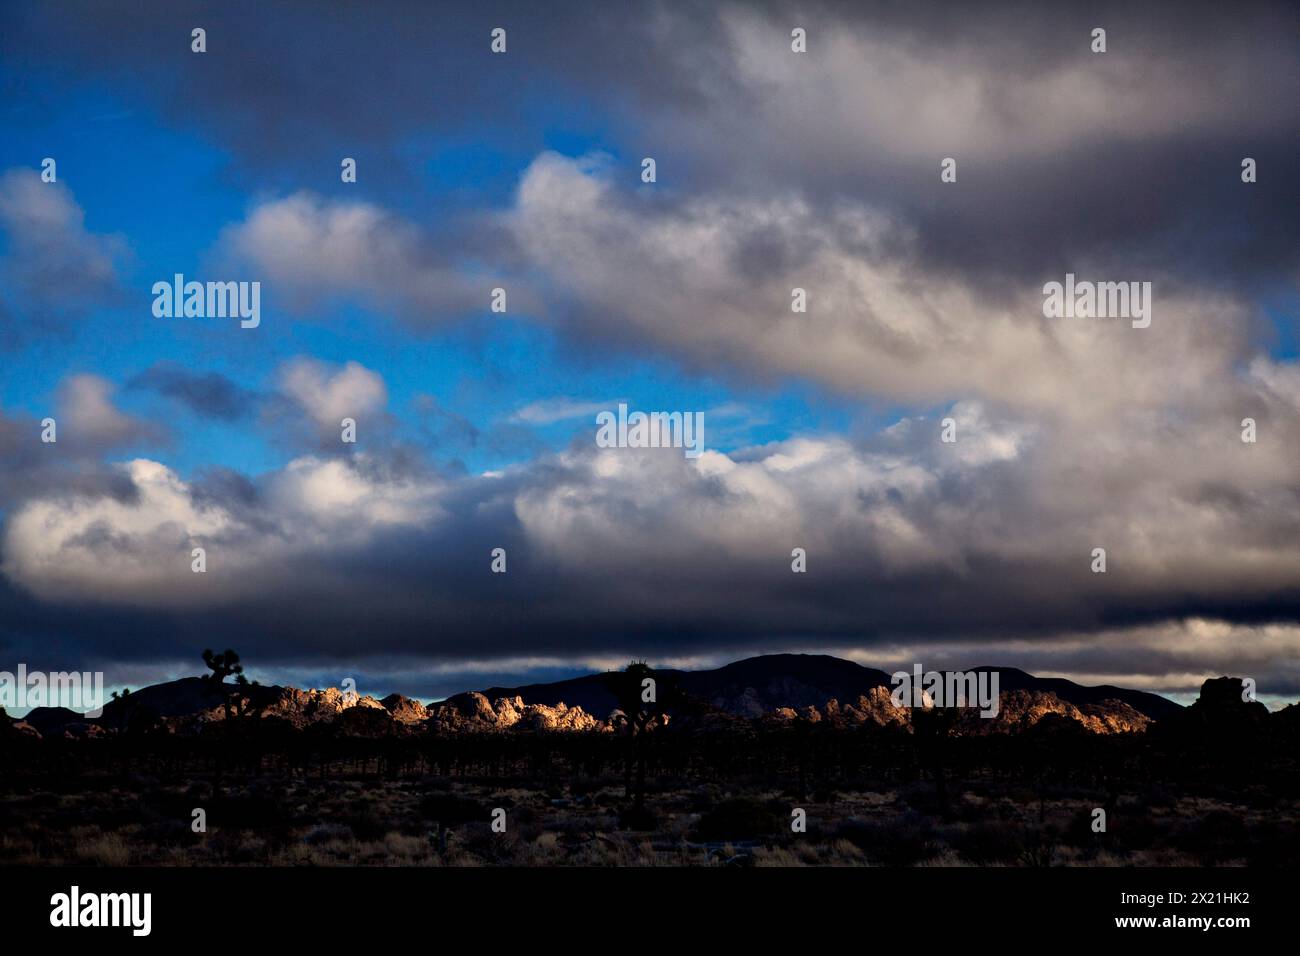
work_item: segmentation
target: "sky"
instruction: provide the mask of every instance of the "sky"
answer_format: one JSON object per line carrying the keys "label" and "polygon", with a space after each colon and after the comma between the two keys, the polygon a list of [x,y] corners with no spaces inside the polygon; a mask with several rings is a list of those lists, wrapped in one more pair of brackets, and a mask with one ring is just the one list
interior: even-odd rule
{"label": "sky", "polygon": [[[774,650],[832,653],[884,668],[1000,666],[1193,698],[1207,676],[1249,676],[1269,703],[1300,699],[1300,369],[1298,365],[1300,14],[1288,3],[1097,5],[1073,15],[1035,4],[645,3],[136,3],[129,15],[109,5],[16,1],[0,6],[0,669],[103,670],[111,686],[137,686],[199,672],[201,649],[235,647],[258,680],[435,698],[469,688],[563,677],[637,660],[697,668]],[[599,446],[596,415],[618,407],[704,414],[704,450]],[[260,283],[260,320],[155,315],[153,286],[180,273],[186,280]],[[1150,320],[1044,315],[1044,285],[1078,280],[1150,283]]]}

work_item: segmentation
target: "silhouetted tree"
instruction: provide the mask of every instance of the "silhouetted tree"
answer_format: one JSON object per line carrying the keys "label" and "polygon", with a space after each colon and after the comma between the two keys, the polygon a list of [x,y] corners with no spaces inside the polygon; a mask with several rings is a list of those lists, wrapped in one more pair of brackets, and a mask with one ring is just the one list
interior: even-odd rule
{"label": "silhouetted tree", "polygon": [[230,720],[232,708],[231,696],[224,686],[225,678],[234,675],[242,681],[243,668],[238,654],[229,648],[222,653],[215,655],[211,649],[205,649],[202,653],[202,658],[212,673],[203,677],[223,693],[223,705],[226,719]]}
{"label": "silhouetted tree", "polygon": [[205,649],[202,653],[202,658],[207,666],[213,673],[204,677],[217,684],[223,683],[226,677],[242,674],[243,670],[238,654],[229,648],[221,654],[214,654],[211,649]]}
{"label": "silhouetted tree", "polygon": [[929,769],[935,783],[935,795],[939,811],[946,817],[950,811],[947,774],[948,739],[957,720],[957,709],[952,707],[931,706],[927,708],[915,697],[911,709],[911,720],[913,731],[913,742],[916,749],[918,762],[921,767]]}
{"label": "silhouetted tree", "polygon": [[134,701],[131,700],[129,688],[124,688],[121,692],[113,691],[110,696],[111,700],[120,704],[116,711],[116,722],[118,730],[126,730],[130,723],[130,719],[134,710]]}
{"label": "silhouetted tree", "polygon": [[[625,789],[629,796],[635,794],[635,806],[640,810],[644,804],[647,733],[666,724],[668,712],[681,698],[680,690],[671,676],[656,672],[644,662],[632,662],[623,670],[606,675],[607,687],[615,697],[624,719],[624,728],[629,738],[629,756],[625,765]],[[635,790],[632,785],[632,766],[636,769]]]}

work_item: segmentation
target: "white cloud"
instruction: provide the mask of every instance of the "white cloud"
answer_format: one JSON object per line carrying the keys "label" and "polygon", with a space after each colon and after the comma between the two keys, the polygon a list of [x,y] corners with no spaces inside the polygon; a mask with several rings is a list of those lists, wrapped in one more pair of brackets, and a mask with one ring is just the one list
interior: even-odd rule
{"label": "white cloud", "polygon": [[[844,393],[926,403],[960,395],[1072,420],[1111,417],[1127,406],[1160,407],[1185,401],[1210,381],[1231,379],[1237,364],[1248,357],[1248,310],[1241,302],[1168,283],[1156,283],[1153,327],[1135,330],[1124,320],[1043,318],[1041,283],[1008,290],[995,302],[951,275],[927,274],[911,249],[914,236],[879,210],[844,203],[829,218],[795,197],[694,199],[675,204],[633,200],[599,159],[572,160],[549,152],[538,157],[523,176],[511,222],[517,242],[556,289],[551,318],[579,337],[654,349],[712,373],[724,367],[760,375],[805,378]],[[791,289],[808,290],[808,313],[791,313]]]}
{"label": "white cloud", "polygon": [[[253,209],[244,221],[225,228],[216,247],[216,256],[263,280],[269,291],[282,296],[289,306],[304,313],[334,300],[358,303],[368,308],[397,315],[417,326],[430,326],[489,311],[491,290],[504,282],[493,270],[466,258],[464,250],[439,242],[427,232],[390,211],[367,202],[332,201],[304,191],[286,198],[264,202]],[[527,300],[526,289],[512,284],[508,304],[513,312],[523,307]]]}
{"label": "white cloud", "polygon": [[279,383],[282,390],[306,414],[322,433],[338,433],[342,419],[350,417],[360,422],[368,416],[383,412],[387,404],[387,388],[381,376],[352,360],[338,368],[311,358],[300,357],[285,364],[279,371]]}
{"label": "white cloud", "polygon": [[600,402],[582,402],[567,398],[554,398],[533,402],[517,410],[509,419],[513,422],[536,425],[544,425],[578,418],[593,417],[601,411],[615,408],[618,401]]}
{"label": "white cloud", "polygon": [[[370,460],[360,455],[356,461],[298,458],[267,478],[264,504],[252,509],[201,495],[166,465],[141,458],[117,466],[134,488],[135,497],[123,500],[109,496],[52,496],[28,501],[12,514],[4,529],[2,572],[13,581],[42,598],[76,603],[89,600],[112,605],[191,609],[274,595],[284,587],[283,570],[313,557],[364,548],[382,529],[396,525],[418,528],[441,517],[438,483],[411,479],[380,479],[366,471]],[[208,571],[196,574],[190,566],[194,547],[206,548]]]}

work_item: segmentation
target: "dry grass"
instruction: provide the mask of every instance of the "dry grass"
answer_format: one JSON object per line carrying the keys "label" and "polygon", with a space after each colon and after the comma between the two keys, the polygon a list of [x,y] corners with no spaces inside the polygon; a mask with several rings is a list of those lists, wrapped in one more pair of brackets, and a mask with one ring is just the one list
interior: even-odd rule
{"label": "dry grass", "polygon": [[[619,814],[625,805],[619,780],[587,781],[579,799],[469,779],[380,780],[263,777],[225,783],[216,796],[206,780],[155,786],[146,792],[107,785],[60,793],[37,790],[0,796],[0,813],[23,824],[0,829],[0,863],[61,865],[482,866],[1023,866],[1027,865],[1116,866],[1245,865],[1265,850],[1295,860],[1300,804],[1282,802],[1263,811],[1195,795],[1150,805],[1136,794],[1121,797],[1108,833],[1095,834],[1081,821],[1099,801],[1096,796],[1072,795],[1040,802],[1010,788],[958,795],[945,815],[935,811],[925,787],[841,792],[797,803],[807,811],[808,832],[791,833],[788,822],[795,800],[778,789],[757,787],[739,793],[713,788],[660,786],[646,801],[655,825],[649,833],[619,830]],[[449,823],[444,851],[440,850],[436,823],[421,816],[422,800],[431,792],[456,795],[484,808],[483,818]],[[744,808],[735,825],[763,830],[710,843],[697,835],[701,820],[725,808]],[[493,806],[507,809],[507,832],[492,833],[488,813]],[[193,807],[207,810],[207,833],[194,833],[190,825]]]}

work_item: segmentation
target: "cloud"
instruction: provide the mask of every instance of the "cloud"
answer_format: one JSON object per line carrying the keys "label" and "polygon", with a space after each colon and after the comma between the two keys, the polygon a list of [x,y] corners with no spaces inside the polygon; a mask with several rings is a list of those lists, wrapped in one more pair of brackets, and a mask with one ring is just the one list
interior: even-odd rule
{"label": "cloud", "polygon": [[4,464],[0,471],[0,512],[4,512],[22,501],[56,492],[129,500],[135,492],[133,486],[98,458],[104,447],[94,442],[76,441],[63,423],[57,443],[44,443],[41,436],[45,429],[39,419],[21,414],[9,414],[0,408],[0,459]]}
{"label": "cloud", "polygon": [[59,391],[59,417],[62,421],[59,442],[71,442],[83,449],[104,450],[145,442],[156,443],[165,437],[165,431],[158,425],[122,412],[112,401],[116,388],[112,382],[94,374],[79,374],[68,377],[62,384]]}
{"label": "cloud", "polygon": [[[1156,407],[1186,401],[1208,380],[1226,380],[1250,352],[1251,313],[1245,302],[1167,277],[1154,281],[1153,325],[1136,330],[1125,320],[1044,319],[1042,279],[991,296],[951,275],[929,272],[914,251],[914,235],[906,225],[869,206],[846,201],[828,218],[795,196],[758,199],[739,197],[643,202],[617,186],[608,162],[597,157],[573,159],[549,152],[536,158],[521,180],[512,225],[521,249],[549,279],[551,320],[572,335],[635,352],[648,348],[678,358],[701,372],[722,369],[771,381],[787,377],[810,380],[850,395],[930,403],[961,394],[1071,419],[1112,415],[1125,406]],[[807,290],[808,313],[791,312],[792,289]]]}
{"label": "cloud", "polygon": [[[464,245],[458,250],[387,210],[367,202],[332,201],[307,193],[298,193],[287,198],[265,202],[255,207],[244,221],[225,228],[217,245],[217,255],[259,278],[297,312],[308,313],[330,302],[349,302],[399,317],[417,327],[447,324],[474,313],[487,313],[500,278],[482,265],[466,258]],[[523,293],[517,289],[514,308],[522,304]]]}
{"label": "cloud", "polygon": [[196,372],[173,362],[161,362],[130,378],[127,388],[153,391],[184,406],[197,415],[224,421],[236,421],[246,417],[253,411],[259,399],[256,393],[248,391],[228,377],[216,372]]}
{"label": "cloud", "polygon": [[[438,515],[437,486],[410,482],[388,475],[364,458],[356,462],[307,458],[296,459],[256,488],[252,498],[219,500],[210,488],[189,484],[162,463],[139,458],[117,466],[136,492],[129,500],[81,495],[38,498],[24,503],[7,521],[0,572],[38,597],[77,604],[86,602],[190,611],[268,595],[267,584],[292,562],[310,560],[313,552],[357,550],[378,531],[391,526],[416,527]],[[207,549],[208,572],[193,572],[191,552],[196,546]]]}
{"label": "cloud", "polygon": [[578,418],[594,417],[600,411],[613,409],[618,402],[582,402],[567,398],[554,398],[536,401],[522,407],[511,416],[510,421],[533,425],[545,425]]}
{"label": "cloud", "polygon": [[[649,43],[658,76],[692,72],[703,77],[691,97],[638,98],[628,137],[659,159],[660,176],[671,188],[767,195],[775,190],[793,192],[828,216],[847,198],[869,197],[917,229],[915,253],[931,272],[954,273],[988,288],[1088,261],[1101,268],[1168,273],[1238,288],[1293,278],[1300,265],[1300,241],[1288,234],[1281,211],[1300,199],[1296,157],[1286,146],[1300,131],[1300,110],[1294,102],[1255,95],[1261,82],[1278,89],[1300,85],[1300,68],[1288,50],[1296,29],[1294,12],[1280,3],[1246,3],[1231,17],[1209,5],[1154,4],[1138,10],[1118,4],[1071,12],[1006,3],[982,6],[979,16],[955,16],[941,4],[917,3],[901,7],[815,3],[794,15],[785,4],[727,4],[664,15],[695,26],[678,31],[663,27]],[[1267,164],[1280,178],[1243,187],[1239,163],[1247,155]],[[808,53],[790,52],[790,28],[796,19],[808,32]],[[958,182],[941,184],[938,164],[947,156],[957,159]],[[1108,29],[1106,53],[1091,52],[1091,30],[1101,23]],[[635,81],[615,82],[617,96]]]}
{"label": "cloud", "polygon": [[0,344],[12,346],[27,341],[38,330],[45,333],[80,318],[93,309],[112,304],[121,296],[117,264],[126,253],[125,243],[118,237],[93,234],[84,227],[84,213],[64,183],[43,183],[37,171],[12,168],[0,176],[0,232],[4,239],[0,261],[0,276],[8,294],[0,305]]}
{"label": "cloud", "polygon": [[[558,110],[593,118],[591,125],[631,156],[656,155],[663,187],[766,195],[777,189],[796,194],[826,214],[845,197],[871,196],[918,229],[917,254],[935,270],[990,282],[1037,276],[1085,259],[1147,272],[1179,272],[1238,287],[1295,275],[1300,245],[1287,213],[1300,199],[1294,141],[1300,127],[1295,98],[1258,95],[1299,85],[1294,12],[1285,0],[1251,0],[1233,5],[1104,3],[1075,11],[1029,9],[1018,1],[982,4],[979,13],[955,13],[942,2],[877,5],[813,2],[792,11],[786,3],[575,3],[544,11],[521,1],[422,19],[400,0],[320,16],[309,4],[230,3],[205,11],[210,37],[239,37],[237,57],[214,52],[198,60],[172,38],[189,32],[193,13],[169,1],[155,0],[129,26],[104,9],[73,20],[37,8],[11,31],[26,57],[126,85],[132,99],[221,144],[267,189],[286,168],[317,177],[321,154],[359,154],[363,169],[384,170],[359,184],[443,212],[419,192],[429,172],[409,144],[436,134],[459,142],[471,126],[476,142],[505,155],[540,147]],[[509,56],[486,57],[489,30],[509,20]],[[1248,155],[1260,161],[1261,181],[1246,188],[1239,180],[1240,160]],[[791,53],[790,31],[795,20],[809,32],[808,53]],[[958,159],[959,183],[939,183],[939,161]],[[1091,30],[1101,22],[1109,32],[1106,53],[1091,52]],[[39,91],[23,89],[13,99],[29,108],[46,108]],[[294,43],[306,22],[313,33],[310,51]],[[402,22],[400,37],[373,24]],[[313,68],[323,60],[336,65],[329,75]],[[545,111],[532,100],[545,89]]]}
{"label": "cloud", "polygon": [[[271,663],[418,657],[428,663],[537,657],[573,660],[629,655],[721,658],[732,652],[810,647],[889,655],[899,648],[1026,647],[1016,660],[1046,661],[1059,645],[1058,667],[1104,672],[1104,659],[1060,639],[1062,635],[1172,633],[1192,619],[1222,622],[1216,634],[1267,633],[1273,649],[1300,617],[1300,529],[1288,435],[1244,446],[1233,430],[1217,439],[1169,432],[1158,422],[1125,449],[1125,468],[1106,450],[963,403],[949,410],[958,423],[957,445],[939,442],[937,421],[912,417],[862,443],[831,436],[804,436],[728,454],[709,450],[694,463],[666,450],[574,448],[489,475],[448,477],[396,468],[378,457],[304,457],[254,480],[186,482],[160,463],[137,460],[121,467],[135,491],[131,497],[47,494],[19,506],[6,525],[0,571],[26,595],[131,621],[146,649],[184,655],[177,639],[197,626],[242,635],[241,653]],[[1265,653],[1205,637],[1174,654],[1172,642],[1124,665],[1158,683],[1159,675],[1234,670],[1289,686],[1295,675]],[[193,546],[208,548],[208,574],[188,570]],[[508,574],[490,573],[490,554],[498,546],[508,550]],[[1091,574],[1091,551],[1107,548],[1108,573]],[[791,573],[791,549],[807,552],[808,573]],[[91,621],[61,624],[69,640]]]}
{"label": "cloud", "polygon": [[[274,372],[272,384],[260,402],[259,423],[280,443],[288,448],[328,457],[356,455],[363,447],[371,453],[383,454],[393,463],[410,459],[414,452],[397,439],[397,420],[388,409],[388,388],[382,376],[354,361],[337,364],[306,356],[298,356],[281,363]],[[345,418],[355,422],[355,442],[343,442]],[[424,465],[411,461],[419,469]]]}
{"label": "cloud", "polygon": [[381,376],[351,360],[335,371],[320,361],[308,358],[298,358],[284,365],[279,372],[280,385],[284,393],[291,399],[323,430],[337,430],[344,417],[359,418],[382,410],[387,405],[387,390]]}
{"label": "cloud", "polygon": [[168,361],[159,363],[128,379],[128,389],[151,391],[179,403],[201,417],[233,423],[259,413],[263,423],[326,449],[338,450],[342,419],[352,418],[368,430],[387,434],[393,423],[387,410],[388,390],[382,376],[354,361],[338,365],[302,355],[279,364],[266,390],[248,389],[221,373],[198,372]]}
{"label": "cloud", "polygon": [[[311,50],[296,43],[308,8],[229,4],[209,12],[210,55],[188,54],[189,12],[161,3],[130,23],[103,10],[72,19],[36,9],[1,42],[91,81],[130,69],[123,96],[212,136],[272,195],[223,232],[217,250],[305,319],[334,304],[385,313],[424,331],[485,313],[492,286],[508,286],[511,313],[534,317],[610,360],[666,359],[715,380],[809,384],[843,401],[905,408],[891,427],[852,438],[816,433],[685,461],[680,454],[574,446],[521,461],[533,427],[592,410],[573,399],[534,402],[486,434],[431,399],[414,403],[430,444],[508,449],[515,464],[488,475],[442,475],[403,449],[339,455],[339,419],[356,416],[366,437],[388,429],[387,389],[376,370],[295,359],[259,398],[218,377],[157,366],[134,381],[213,417],[235,420],[254,402],[273,425],[303,426],[309,452],[262,476],[222,470],[185,477],[157,460],[105,465],[102,454],[144,437],[101,379],[68,386],[65,411],[101,444],[40,447],[32,418],[0,415],[4,646],[175,660],[216,633],[238,634],[245,657],[309,667],[316,661],[419,660],[430,664],[695,659],[801,646],[873,655],[1003,648],[1035,666],[1187,688],[1209,673],[1250,670],[1284,688],[1297,686],[1287,654],[1300,616],[1300,524],[1294,450],[1300,443],[1300,374],[1295,361],[1265,354],[1259,303],[1291,289],[1300,270],[1296,99],[1258,93],[1297,87],[1294,14],[1285,4],[1104,6],[1075,14],[1005,2],[968,16],[925,2],[880,6],[813,3],[799,10],[810,52],[790,53],[791,9],[777,4],[507,7],[512,53],[488,63],[485,40],[500,11],[412,19],[402,5],[314,18]],[[89,234],[70,194],[20,173],[2,179],[9,315],[78,315],[113,284],[114,241]],[[474,213],[451,216],[409,147],[474,125],[475,143],[525,165],[512,198],[486,188]],[[1153,282],[1154,323],[1043,319],[1041,286],[1064,276]],[[362,149],[362,184],[402,204],[286,191],[281,173]],[[538,155],[551,123],[581,109],[608,156]],[[639,156],[656,156],[660,182],[638,185]],[[188,571],[195,541],[210,549],[208,575]],[[487,571],[492,548],[509,550],[509,574]],[[1107,54],[1087,49],[1098,21],[1109,29]],[[1260,160],[1260,182],[1239,181],[1245,155]],[[790,573],[791,548],[808,549],[809,573]],[[939,160],[957,158],[958,182],[940,183]],[[808,290],[809,312],[790,312],[792,288]],[[1093,548],[1107,548],[1107,574],[1089,572]],[[1244,417],[1257,419],[1259,442],[1239,440]],[[957,421],[957,444],[938,439],[945,416]],[[40,89],[22,92],[20,108],[43,107]],[[402,21],[401,37],[367,24]]]}

